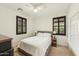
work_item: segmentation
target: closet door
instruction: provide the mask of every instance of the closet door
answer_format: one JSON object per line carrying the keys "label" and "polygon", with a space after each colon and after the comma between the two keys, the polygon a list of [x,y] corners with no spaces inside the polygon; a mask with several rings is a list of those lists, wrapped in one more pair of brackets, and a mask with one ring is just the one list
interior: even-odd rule
{"label": "closet door", "polygon": [[79,50],[79,14],[77,14],[73,16],[70,21],[70,41],[71,45],[74,50],[75,51],[79,52],[78,48]]}

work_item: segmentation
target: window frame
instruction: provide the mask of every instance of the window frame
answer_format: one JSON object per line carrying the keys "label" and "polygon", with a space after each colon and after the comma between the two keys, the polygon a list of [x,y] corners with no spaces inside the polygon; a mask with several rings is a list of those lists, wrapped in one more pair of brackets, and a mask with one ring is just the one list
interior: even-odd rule
{"label": "window frame", "polygon": [[[17,16],[16,17],[16,35],[25,34],[27,33],[27,19],[23,17]],[[18,19],[22,20],[21,21],[21,32],[18,32],[18,25],[19,27],[18,22],[19,22]],[[23,20],[25,20],[25,32],[23,32]]]}
{"label": "window frame", "polygon": [[[54,26],[55,28],[54,24],[55,24],[54,20],[56,20],[57,18],[58,22],[57,21],[58,25],[58,33],[54,34],[55,35],[66,35],[66,16],[61,16],[59,17],[54,17],[53,19],[53,28],[52,28],[54,32]],[[59,22],[64,22],[64,34],[60,33],[59,27],[60,29],[61,26],[59,24],[61,23]],[[61,19],[64,18],[64,21],[59,21],[59,19]]]}

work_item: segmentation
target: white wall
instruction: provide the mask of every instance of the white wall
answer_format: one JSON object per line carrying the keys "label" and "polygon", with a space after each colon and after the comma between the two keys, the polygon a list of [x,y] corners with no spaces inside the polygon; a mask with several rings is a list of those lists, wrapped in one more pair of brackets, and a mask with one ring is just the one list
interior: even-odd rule
{"label": "white wall", "polygon": [[[16,11],[11,10],[7,8],[3,7],[0,6],[0,34],[2,34],[10,37],[14,39],[12,40],[13,42],[13,46],[15,47],[21,39],[25,38],[26,37],[32,36],[33,34],[33,20],[30,16],[29,18],[29,14],[27,17],[25,14],[16,12]],[[27,34],[17,35],[16,34],[16,15],[18,15],[19,17],[19,15],[23,17],[27,18]]]}
{"label": "white wall", "polygon": [[[78,20],[77,21],[78,23],[79,19],[79,4],[75,3],[77,4],[72,4],[69,11],[68,18],[68,22],[67,20],[68,24],[68,37],[69,47],[74,53],[74,54],[79,56],[79,38],[78,40],[79,36],[79,35],[76,35],[74,34],[73,38],[71,38],[71,33],[70,35],[71,31],[70,28],[71,30],[70,23],[74,18],[74,21]],[[73,34],[75,32],[74,28],[73,30]],[[74,16],[76,16],[75,20],[74,17]],[[77,29],[75,30],[77,31],[79,28]],[[78,34],[78,32],[76,33]],[[77,16],[77,14],[78,14],[78,15]],[[79,26],[79,23],[78,24]]]}
{"label": "white wall", "polygon": [[[63,11],[61,12],[57,13],[59,12],[53,14],[53,13],[46,15],[48,16],[43,16],[39,18],[35,19],[35,28],[36,30],[34,31],[52,31],[52,25],[53,27],[52,23],[53,25],[52,18],[55,17],[62,16],[66,16],[67,14],[67,12]],[[67,46],[68,41],[67,40],[67,36],[58,35],[56,36],[57,38],[57,44],[60,45]],[[52,12],[53,12],[53,11],[52,10]],[[43,15],[44,15],[44,14],[43,13]],[[67,19],[66,18],[66,20],[67,20]]]}

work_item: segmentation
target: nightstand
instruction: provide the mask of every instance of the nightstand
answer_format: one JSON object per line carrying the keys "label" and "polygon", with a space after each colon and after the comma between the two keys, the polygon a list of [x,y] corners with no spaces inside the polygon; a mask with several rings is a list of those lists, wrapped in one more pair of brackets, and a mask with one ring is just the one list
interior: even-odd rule
{"label": "nightstand", "polygon": [[50,44],[54,47],[57,47],[57,41],[56,37],[53,37],[52,35],[51,39],[52,43]]}

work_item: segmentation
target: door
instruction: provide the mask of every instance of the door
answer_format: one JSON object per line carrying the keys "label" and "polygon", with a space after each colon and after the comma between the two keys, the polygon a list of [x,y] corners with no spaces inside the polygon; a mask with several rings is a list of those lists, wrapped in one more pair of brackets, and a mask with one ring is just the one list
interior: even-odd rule
{"label": "door", "polygon": [[77,14],[73,16],[70,21],[70,40],[72,48],[76,53],[79,53],[79,14]]}

